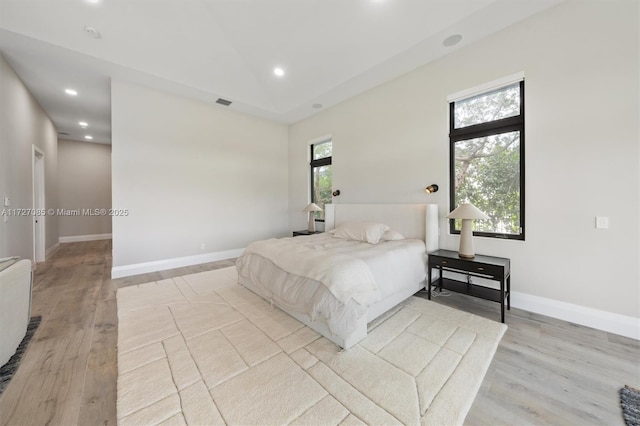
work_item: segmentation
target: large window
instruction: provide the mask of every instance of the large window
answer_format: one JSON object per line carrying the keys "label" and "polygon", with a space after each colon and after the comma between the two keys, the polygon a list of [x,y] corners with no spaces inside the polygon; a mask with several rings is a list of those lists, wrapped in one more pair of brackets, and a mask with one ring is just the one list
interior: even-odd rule
{"label": "large window", "polygon": [[332,140],[326,140],[311,145],[311,160],[310,164],[311,168],[311,201],[323,209],[323,211],[315,212],[316,221],[324,221],[324,214],[325,204],[331,203],[332,199]]}
{"label": "large window", "polygon": [[[470,202],[488,215],[490,219],[474,221],[475,235],[524,240],[524,81],[519,81],[469,97],[450,102],[450,206],[452,210],[464,202]],[[450,220],[450,229],[451,233],[460,233],[461,220]]]}

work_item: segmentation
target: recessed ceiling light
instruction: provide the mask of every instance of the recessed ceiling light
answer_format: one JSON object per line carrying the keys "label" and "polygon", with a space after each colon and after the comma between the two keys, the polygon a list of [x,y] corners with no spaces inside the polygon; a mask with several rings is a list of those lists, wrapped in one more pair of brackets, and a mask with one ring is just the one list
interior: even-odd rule
{"label": "recessed ceiling light", "polygon": [[280,77],[284,76],[285,73],[283,69],[279,67],[275,67],[273,71],[276,76]]}
{"label": "recessed ceiling light", "polygon": [[90,135],[85,135],[85,139],[90,140],[91,140],[94,138]]}
{"label": "recessed ceiling light", "polygon": [[75,96],[79,93],[75,90],[70,88],[66,88],[68,89],[65,89],[65,93],[71,96]]}
{"label": "recessed ceiling light", "polygon": [[101,0],[84,0],[88,3],[93,4],[98,4],[102,2]]}
{"label": "recessed ceiling light", "polygon": [[92,27],[86,26],[84,28],[85,33],[95,39],[100,39],[101,37],[101,35],[98,30]]}
{"label": "recessed ceiling light", "polygon": [[324,106],[322,104],[318,103],[315,104],[314,105],[313,103],[312,108],[316,109],[320,109]]}
{"label": "recessed ceiling light", "polygon": [[459,33],[454,35],[450,36],[445,39],[444,40],[442,44],[446,47],[450,47],[455,45],[459,43],[462,39],[462,37]]}
{"label": "recessed ceiling light", "polygon": [[78,123],[80,127],[84,128],[88,127],[88,123],[83,121],[81,121]]}

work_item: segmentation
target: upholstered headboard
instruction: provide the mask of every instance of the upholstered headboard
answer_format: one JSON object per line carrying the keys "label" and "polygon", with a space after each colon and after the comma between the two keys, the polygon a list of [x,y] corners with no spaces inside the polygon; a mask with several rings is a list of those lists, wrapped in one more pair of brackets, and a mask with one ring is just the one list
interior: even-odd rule
{"label": "upholstered headboard", "polygon": [[434,204],[325,204],[325,231],[329,231],[342,223],[350,221],[371,221],[383,223],[407,237],[421,239],[427,243],[427,251],[435,251],[438,247],[438,206]]}

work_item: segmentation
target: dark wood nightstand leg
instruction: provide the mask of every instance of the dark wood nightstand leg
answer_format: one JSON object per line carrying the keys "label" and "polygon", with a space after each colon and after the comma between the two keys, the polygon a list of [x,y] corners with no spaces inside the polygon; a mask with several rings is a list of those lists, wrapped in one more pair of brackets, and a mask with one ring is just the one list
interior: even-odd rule
{"label": "dark wood nightstand leg", "polygon": [[428,295],[428,300],[431,300],[431,286],[432,272],[432,268],[429,264],[428,269],[427,281]]}
{"label": "dark wood nightstand leg", "polygon": [[507,309],[510,310],[510,274],[507,279]]}
{"label": "dark wood nightstand leg", "polygon": [[504,311],[505,303],[505,296],[506,298],[505,289],[505,281],[504,276],[500,281],[500,290],[501,298],[500,296],[501,312],[501,322],[504,323],[505,321],[505,309]]}

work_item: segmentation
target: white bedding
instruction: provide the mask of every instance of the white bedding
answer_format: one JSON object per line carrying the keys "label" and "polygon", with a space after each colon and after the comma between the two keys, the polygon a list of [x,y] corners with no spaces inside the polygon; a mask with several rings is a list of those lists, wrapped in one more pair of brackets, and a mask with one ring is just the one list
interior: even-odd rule
{"label": "white bedding", "polygon": [[[327,242],[325,238],[318,238],[314,236],[312,244],[305,238],[289,238],[264,240],[252,243],[246,248],[247,253],[259,255],[269,260],[280,268],[292,274],[312,279],[321,283],[342,303],[347,303],[351,298],[363,305],[367,305],[378,299],[378,290],[373,276],[367,264],[359,258],[331,250],[330,247],[341,243],[334,238],[330,238],[331,242]],[[341,240],[346,244],[348,240]]]}
{"label": "white bedding", "polygon": [[423,241],[415,239],[381,242],[375,245],[333,237],[327,233],[308,236],[261,241],[250,244],[243,255],[239,257],[236,263],[240,281],[269,300],[286,309],[307,315],[312,320],[320,319],[326,323],[330,331],[340,336],[348,336],[371,304],[395,294],[407,283],[415,284],[425,280],[425,245]]}

